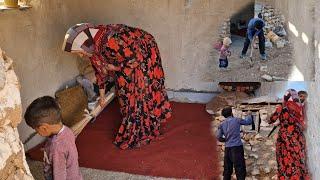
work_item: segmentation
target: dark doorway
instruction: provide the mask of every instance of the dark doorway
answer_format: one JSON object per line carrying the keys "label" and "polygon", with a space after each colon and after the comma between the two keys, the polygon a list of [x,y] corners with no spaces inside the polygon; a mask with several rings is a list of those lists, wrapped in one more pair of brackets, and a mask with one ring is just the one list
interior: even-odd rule
{"label": "dark doorway", "polygon": [[230,20],[230,32],[233,37],[233,35],[245,37],[247,29],[247,25],[250,20],[250,19],[254,17],[254,11],[255,13],[254,6],[255,8],[255,3],[253,0],[251,3],[246,6],[241,10],[237,13],[232,16]]}

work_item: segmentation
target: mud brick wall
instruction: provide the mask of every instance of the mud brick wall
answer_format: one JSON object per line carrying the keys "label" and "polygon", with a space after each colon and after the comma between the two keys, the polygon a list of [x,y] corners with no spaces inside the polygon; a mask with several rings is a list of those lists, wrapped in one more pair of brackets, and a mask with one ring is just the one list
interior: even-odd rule
{"label": "mud brick wall", "polygon": [[0,148],[0,179],[29,180],[33,179],[28,166],[25,160],[24,148],[19,138],[19,134],[17,128],[18,124],[20,123],[22,118],[21,115],[22,112],[20,94],[20,86],[16,75],[13,69],[12,64],[12,60],[4,54],[0,48]]}

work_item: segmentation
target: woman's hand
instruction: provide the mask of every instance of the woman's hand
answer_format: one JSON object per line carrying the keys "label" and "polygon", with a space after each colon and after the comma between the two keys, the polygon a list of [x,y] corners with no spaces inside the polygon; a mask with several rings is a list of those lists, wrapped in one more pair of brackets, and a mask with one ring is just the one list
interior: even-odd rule
{"label": "woman's hand", "polygon": [[105,89],[99,89],[99,91],[100,97],[98,102],[101,107],[104,107],[105,103],[106,105],[105,94]]}
{"label": "woman's hand", "polygon": [[103,108],[105,106],[106,102],[105,98],[104,97],[102,98],[100,97],[99,101],[98,101],[101,108]]}

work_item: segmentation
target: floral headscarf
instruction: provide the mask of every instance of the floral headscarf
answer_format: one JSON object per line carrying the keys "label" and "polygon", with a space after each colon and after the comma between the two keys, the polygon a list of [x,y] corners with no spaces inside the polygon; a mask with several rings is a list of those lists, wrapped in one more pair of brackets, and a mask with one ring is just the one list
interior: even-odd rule
{"label": "floral headscarf", "polygon": [[99,29],[96,29],[94,25],[89,23],[82,23],[74,26],[70,28],[69,29],[66,34],[62,48],[65,51],[70,52],[74,50],[81,50],[85,51],[89,53],[93,53],[94,49],[94,39],[93,39],[98,30]]}
{"label": "floral headscarf", "polygon": [[297,91],[293,89],[288,89],[285,94],[283,99],[284,103],[291,101],[298,103],[299,101],[299,97]]}
{"label": "floral headscarf", "polygon": [[304,126],[304,122],[303,111],[301,103],[299,101],[299,97],[297,91],[293,89],[288,89],[285,95],[284,94],[283,103],[284,107],[287,108],[287,109],[294,119],[296,119],[298,124]]}

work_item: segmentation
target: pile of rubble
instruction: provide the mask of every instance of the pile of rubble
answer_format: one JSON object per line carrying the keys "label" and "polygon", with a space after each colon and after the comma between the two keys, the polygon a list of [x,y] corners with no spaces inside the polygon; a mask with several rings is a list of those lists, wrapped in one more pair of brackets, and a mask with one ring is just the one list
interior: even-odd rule
{"label": "pile of rubble", "polygon": [[255,6],[255,10],[256,18],[260,12],[261,16],[262,14],[262,18],[265,22],[264,32],[266,37],[266,47],[271,48],[272,48],[274,44],[277,48],[281,48],[285,46],[288,42],[285,37],[287,36],[287,34],[285,28],[285,16],[281,14],[279,10],[276,9],[269,5],[256,4]]}
{"label": "pile of rubble", "polygon": [[[271,111],[275,109],[275,105],[238,105],[233,108],[233,112],[235,117],[245,118],[246,114],[245,110],[252,110],[252,114],[254,117],[254,121],[256,125],[255,130],[252,130],[252,126],[242,126],[242,141],[244,145],[245,157],[246,161],[247,173],[247,179],[277,179],[276,172],[277,174],[277,164],[275,154],[275,146],[276,136],[274,132],[273,135],[268,138],[268,133],[272,130],[273,126],[267,123],[268,115]],[[215,135],[218,127],[225,118],[221,114],[221,110],[216,112],[212,122],[212,133]],[[223,173],[224,143],[219,142],[217,147],[220,154],[220,166]],[[259,132],[258,131],[257,125],[259,121],[259,117],[261,121]],[[236,179],[235,173],[233,175],[233,179]]]}

